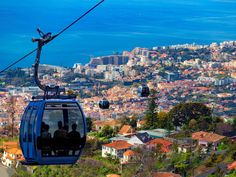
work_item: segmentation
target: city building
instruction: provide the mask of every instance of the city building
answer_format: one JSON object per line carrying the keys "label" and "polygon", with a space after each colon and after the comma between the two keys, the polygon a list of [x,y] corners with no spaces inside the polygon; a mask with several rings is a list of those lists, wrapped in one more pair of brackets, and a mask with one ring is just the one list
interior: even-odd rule
{"label": "city building", "polygon": [[136,146],[144,145],[145,144],[152,140],[151,136],[147,133],[146,132],[144,133],[138,133],[134,135],[132,135],[130,139],[127,141],[128,143],[133,145]]}
{"label": "city building", "polygon": [[115,141],[111,143],[102,145],[102,157],[106,157],[110,156],[115,158],[119,158],[119,159],[123,158],[123,153],[128,150],[131,149],[132,145],[128,143],[127,142],[122,140],[117,140],[119,141]]}
{"label": "city building", "polygon": [[217,135],[219,134],[212,133],[201,131],[199,132],[192,133],[192,138],[193,140],[197,140],[198,141],[198,145],[203,147],[207,147],[211,144],[213,149],[215,149],[216,150],[218,145],[219,145],[221,141],[225,138],[225,136]]}
{"label": "city building", "polygon": [[131,150],[127,150],[127,151],[123,153],[123,157],[121,161],[122,164],[125,164],[131,162],[135,160],[138,160],[138,153],[134,152],[136,151]]}
{"label": "city building", "polygon": [[146,143],[145,147],[151,150],[155,148],[159,145],[160,147],[161,152],[166,153],[170,152],[172,147],[172,145],[173,143],[167,140],[161,138],[158,138],[154,139]]}

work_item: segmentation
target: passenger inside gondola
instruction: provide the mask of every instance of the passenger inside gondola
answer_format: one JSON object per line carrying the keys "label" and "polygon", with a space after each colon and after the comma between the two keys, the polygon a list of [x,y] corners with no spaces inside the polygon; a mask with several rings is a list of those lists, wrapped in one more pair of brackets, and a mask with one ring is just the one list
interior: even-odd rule
{"label": "passenger inside gondola", "polygon": [[51,133],[49,133],[49,127],[50,129],[49,125],[45,124],[42,125],[42,129],[41,136],[43,145],[42,148],[42,155],[45,156],[51,156],[52,150],[51,144],[52,136],[51,138]]}
{"label": "passenger inside gondola", "polygon": [[73,131],[69,132],[68,137],[70,142],[72,153],[72,155],[75,155],[75,152],[80,149],[81,141],[81,137],[79,132],[77,130],[76,132],[77,126],[77,124],[75,123],[73,124],[72,125],[72,130]]}
{"label": "passenger inside gondola", "polygon": [[68,147],[69,149],[68,144],[68,135],[67,137],[68,133],[68,128],[65,129],[66,126],[65,125],[63,129],[63,126],[62,121],[58,121],[58,131],[57,129],[54,133],[54,148],[56,155],[57,156],[61,156],[68,155]]}
{"label": "passenger inside gondola", "polygon": [[58,121],[58,131],[57,129],[54,133],[54,137],[55,139],[60,138],[65,138],[66,136],[66,131],[63,127],[62,121]]}
{"label": "passenger inside gondola", "polygon": [[[41,130],[40,137],[38,137],[37,147],[40,150],[43,157],[51,157],[55,156],[60,157],[75,156],[79,155],[84,146],[86,139],[84,132],[84,124],[82,115],[76,104],[59,104],[53,103],[55,104],[46,104],[41,124]],[[51,135],[51,140],[50,138]]]}

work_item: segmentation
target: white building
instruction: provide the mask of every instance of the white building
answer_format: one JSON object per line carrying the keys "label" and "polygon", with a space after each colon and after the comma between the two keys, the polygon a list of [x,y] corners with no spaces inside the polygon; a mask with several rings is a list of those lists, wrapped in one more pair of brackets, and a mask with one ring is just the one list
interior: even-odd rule
{"label": "white building", "polygon": [[135,146],[143,145],[148,142],[152,140],[152,139],[149,134],[145,132],[146,133],[138,133],[132,136],[131,137],[127,142],[130,144],[134,145]]}
{"label": "white building", "polygon": [[8,167],[17,167],[17,166],[19,162],[19,161],[24,160],[22,153],[22,151],[20,149],[16,148],[8,148],[10,149],[6,149],[3,154],[2,159],[2,164]]}
{"label": "white building", "polygon": [[125,164],[126,163],[132,162],[133,160],[137,160],[138,158],[138,154],[135,152],[131,150],[126,150],[128,151],[124,152],[123,156],[123,160],[122,158],[121,163]]}
{"label": "white building", "polygon": [[131,149],[132,145],[123,140],[118,140],[116,141],[115,141],[111,143],[102,145],[102,157],[107,157],[109,156],[121,159],[122,157],[123,159],[123,153],[128,150]]}

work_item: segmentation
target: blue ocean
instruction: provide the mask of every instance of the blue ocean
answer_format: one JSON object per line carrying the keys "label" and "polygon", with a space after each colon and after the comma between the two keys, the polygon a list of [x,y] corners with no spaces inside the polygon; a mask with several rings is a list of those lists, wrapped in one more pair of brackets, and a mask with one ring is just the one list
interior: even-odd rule
{"label": "blue ocean", "polygon": [[[81,63],[85,64],[89,62],[90,57],[96,56],[107,55],[126,50],[131,50],[135,47],[148,47],[187,43],[208,44],[215,42],[221,42],[227,40],[236,40],[236,0],[134,0],[105,0],[105,2],[84,18],[73,26],[59,37],[44,47],[42,55],[41,63],[72,67],[74,63]],[[9,64],[33,49],[38,45],[31,42],[31,37],[39,37],[35,29],[39,27],[46,32],[51,32],[55,34],[65,27],[100,0],[43,0],[38,1],[24,0],[19,1],[15,0],[1,0],[0,5],[0,70]],[[29,67],[33,64],[35,55],[29,57],[14,67]]]}

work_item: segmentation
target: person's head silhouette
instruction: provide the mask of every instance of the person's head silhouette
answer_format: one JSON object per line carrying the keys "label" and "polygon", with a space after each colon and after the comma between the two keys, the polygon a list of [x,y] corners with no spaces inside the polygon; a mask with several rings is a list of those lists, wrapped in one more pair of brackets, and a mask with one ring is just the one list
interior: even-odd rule
{"label": "person's head silhouette", "polygon": [[45,131],[48,132],[49,130],[49,125],[47,124],[45,124]]}
{"label": "person's head silhouette", "polygon": [[74,132],[77,128],[77,124],[73,123],[75,124],[72,124],[72,129]]}
{"label": "person's head silhouette", "polygon": [[41,132],[45,131],[45,124],[46,126],[45,122],[42,122],[41,125]]}
{"label": "person's head silhouette", "polygon": [[62,121],[58,121],[58,128],[61,129],[62,129]]}

